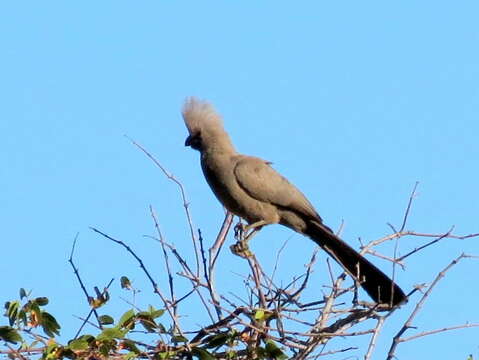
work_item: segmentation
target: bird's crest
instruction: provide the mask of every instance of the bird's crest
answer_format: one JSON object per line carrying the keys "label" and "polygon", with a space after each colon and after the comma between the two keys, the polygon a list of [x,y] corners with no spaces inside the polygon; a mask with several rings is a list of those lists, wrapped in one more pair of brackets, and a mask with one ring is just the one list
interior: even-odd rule
{"label": "bird's crest", "polygon": [[190,134],[194,134],[202,130],[206,129],[215,130],[213,129],[223,130],[223,124],[221,116],[219,115],[211,104],[195,97],[188,97],[185,101],[182,112],[185,124]]}

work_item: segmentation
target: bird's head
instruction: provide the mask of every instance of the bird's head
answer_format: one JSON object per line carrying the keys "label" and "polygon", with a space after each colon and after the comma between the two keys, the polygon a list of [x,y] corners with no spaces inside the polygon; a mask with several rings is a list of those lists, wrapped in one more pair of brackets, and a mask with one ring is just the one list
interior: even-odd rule
{"label": "bird's head", "polygon": [[198,99],[194,97],[187,98],[183,107],[182,113],[185,124],[188,130],[189,134],[185,141],[185,145],[201,152],[206,151],[235,151],[232,145],[228,135],[224,130],[221,116],[215,110],[213,106],[209,103]]}

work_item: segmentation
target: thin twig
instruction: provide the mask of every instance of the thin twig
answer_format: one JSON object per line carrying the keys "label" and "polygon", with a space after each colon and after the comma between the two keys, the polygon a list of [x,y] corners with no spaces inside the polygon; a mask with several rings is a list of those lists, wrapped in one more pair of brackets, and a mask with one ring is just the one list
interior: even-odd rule
{"label": "thin twig", "polygon": [[177,308],[176,304],[177,304],[175,297],[174,288],[174,281],[169,260],[168,254],[166,250],[164,237],[163,237],[156,214],[152,206],[149,206],[150,214],[154,222],[155,228],[157,232],[159,241],[161,245],[162,251],[165,264],[165,267],[167,271],[168,280],[170,292],[170,301],[173,305],[173,311],[176,317],[177,315]]}
{"label": "thin twig", "polygon": [[422,337],[430,335],[448,331],[460,329],[475,327],[479,327],[479,323],[467,323],[463,324],[449,327],[427,331],[422,332],[418,334],[408,337],[400,339],[400,342],[405,342],[416,339]]}
{"label": "thin twig", "polygon": [[427,298],[428,298],[438,282],[443,278],[448,270],[449,270],[461,260],[470,256],[463,253],[455,259],[441,271],[440,271],[417,304],[412,312],[406,321],[403,326],[394,337],[389,351],[388,353],[387,360],[392,360],[395,356],[395,352],[400,342],[402,342],[401,336],[405,333],[408,329],[413,328],[412,323],[417,314],[418,314]]}
{"label": "thin twig", "polygon": [[209,256],[208,268],[205,272],[205,276],[208,284],[208,290],[210,294],[211,300],[216,312],[219,320],[223,315],[220,307],[218,306],[220,303],[218,295],[216,291],[215,282],[216,278],[215,265],[222,248],[226,240],[226,237],[229,231],[232,224],[233,216],[231,212],[226,212],[225,217],[219,232],[214,243],[210,248],[208,252]]}
{"label": "thin twig", "polygon": [[251,254],[253,255],[247,257],[247,260],[251,270],[253,277],[252,275],[255,285],[255,290],[256,288],[258,298],[260,302],[260,306],[264,308],[266,308],[266,300],[264,294],[262,290],[262,270],[254,254]]}
{"label": "thin twig", "polygon": [[[76,244],[78,239],[79,234],[78,232],[75,236],[72,246],[70,256],[68,261],[71,265],[73,269],[75,275],[79,283],[82,290],[86,297],[88,305],[89,303],[90,305],[90,300],[91,298],[81,278],[78,270],[73,261],[73,257]],[[97,312],[93,307],[93,313],[95,316],[98,323],[98,325],[102,330],[102,325]],[[75,337],[74,338],[75,340],[78,335],[82,328],[83,328],[84,324],[82,324]]]}
{"label": "thin twig", "polygon": [[370,359],[375,348],[376,347],[377,339],[381,331],[384,324],[385,318],[384,316],[381,316],[377,318],[377,323],[372,336],[369,343],[367,352],[365,355],[364,360],[368,360]]}
{"label": "thin twig", "polygon": [[[81,331],[86,324],[89,319],[93,313],[96,313],[96,308],[94,307],[92,307],[87,316],[85,319],[86,319],[81,325],[74,337],[75,340],[79,335],[81,332]],[[113,282],[114,280],[114,278],[112,278],[103,291],[100,295],[100,297],[101,297],[105,296],[109,288]],[[101,324],[100,327],[101,329]]]}
{"label": "thin twig", "polygon": [[[479,233],[474,233],[466,235],[457,235],[445,233],[438,234],[430,233],[426,233],[411,231],[405,231],[401,232],[395,232],[391,234],[376,240],[371,241],[366,245],[361,246],[360,254],[364,254],[374,247],[378,246],[378,245],[391,240],[407,236],[422,237],[426,238],[455,239],[463,240],[471,238],[479,237]],[[436,239],[431,243],[436,243]]]}
{"label": "thin twig", "polygon": [[349,347],[347,348],[335,350],[331,350],[326,352],[321,352],[321,353],[316,356],[319,357],[336,354],[339,353],[345,352],[353,350],[357,350],[359,348],[355,347]]}
{"label": "thin twig", "polygon": [[197,275],[199,275],[200,267],[198,249],[196,244],[197,240],[195,236],[193,224],[191,216],[189,210],[189,202],[187,201],[186,194],[183,184],[164,167],[161,164],[156,158],[141,145],[126,135],[124,135],[129,141],[143,152],[147,157],[151,159],[156,166],[160,169],[167,178],[175,183],[179,188],[188,223],[191,237],[193,243],[196,260],[196,267]]}
{"label": "thin twig", "polygon": [[411,251],[397,259],[397,261],[401,261],[413,254],[419,251],[436,243],[445,238],[449,237],[454,229],[454,226],[452,226],[448,232],[429,242],[419,247],[415,248]]}
{"label": "thin twig", "polygon": [[126,249],[128,253],[130,253],[140,265],[140,267],[143,271],[149,280],[152,286],[155,293],[160,297],[174,324],[175,330],[182,336],[184,336],[182,331],[179,325],[177,318],[172,310],[171,305],[168,300],[160,290],[158,285],[149,272],[145,266],[141,258],[126,244],[122,241],[114,238],[106,234],[95,228],[90,227],[93,231],[101,235],[107,239],[112,241],[120,245]]}
{"label": "thin twig", "polygon": [[212,268],[214,268],[215,264],[226,239],[226,237],[231,227],[233,219],[233,214],[227,211],[226,215],[216,239],[213,245],[209,250],[210,261],[209,265],[210,273]]}
{"label": "thin twig", "polygon": [[399,232],[402,232],[404,229],[406,225],[407,221],[411,208],[412,203],[414,199],[417,196],[416,191],[419,183],[417,180],[416,182],[409,198],[408,204],[404,215],[402,224],[400,228]]}
{"label": "thin twig", "polygon": [[208,286],[202,283],[200,278],[192,272],[189,266],[173,245],[166,243],[165,244],[176,258],[186,273],[179,273],[178,275],[188,278],[191,282],[194,290],[197,294],[206,310],[212,322],[215,321],[207,302],[198,287],[201,286],[206,287]]}

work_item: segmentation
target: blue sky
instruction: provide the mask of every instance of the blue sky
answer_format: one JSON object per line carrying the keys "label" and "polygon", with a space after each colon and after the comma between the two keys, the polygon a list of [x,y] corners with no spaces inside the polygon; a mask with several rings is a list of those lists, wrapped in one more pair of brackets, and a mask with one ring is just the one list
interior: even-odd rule
{"label": "blue sky", "polygon": [[[67,261],[74,236],[79,232],[76,262],[88,287],[105,285],[112,277],[129,276],[143,291],[139,302],[157,302],[133,260],[121,249],[88,230],[92,225],[131,244],[160,278],[164,274],[158,244],[142,235],[155,234],[148,207],[154,206],[167,239],[188,255],[191,244],[178,191],[145,156],[127,141],[125,134],[142,144],[185,185],[195,226],[200,227],[208,244],[213,241],[224,213],[207,186],[200,171],[198,154],[182,146],[187,133],[179,112],[185,96],[195,95],[212,101],[225,118],[225,124],[239,151],[268,159],[307,195],[328,224],[335,229],[345,220],[344,238],[356,247],[358,237],[368,241],[390,233],[389,222],[399,227],[413,183],[420,182],[407,229],[430,233],[446,232],[453,224],[458,235],[479,232],[478,157],[479,109],[479,4],[475,1],[335,2],[209,2],[44,1],[40,2],[5,2],[0,5],[0,66],[1,200],[0,214],[3,260],[0,266],[3,280],[0,301],[15,298],[20,286],[51,299],[50,309],[64,325],[64,337],[72,336],[79,322],[72,315],[83,316],[89,311]],[[415,322],[419,332],[479,320],[477,275],[479,262],[467,259],[455,267],[440,284]],[[409,259],[406,271],[398,273],[398,280],[406,290],[431,280],[436,273],[462,252],[479,255],[477,240],[446,240]],[[478,329],[471,329],[432,336],[400,345],[399,358],[465,358],[470,352],[479,358]],[[281,276],[301,273],[314,244],[276,225],[263,230],[251,246],[269,269],[277,251],[288,240]],[[411,310],[417,297],[395,315],[381,340],[376,358],[383,358],[389,343],[387,336],[396,332]],[[229,280],[219,284],[227,291],[235,272],[246,273],[246,263],[224,252],[222,269]],[[116,281],[110,313],[120,313],[128,308]],[[401,254],[425,242],[419,238],[405,238],[398,243]],[[323,275],[325,256],[317,269],[319,285]],[[382,269],[390,269],[389,263],[373,258]],[[387,253],[392,246],[380,248]]]}

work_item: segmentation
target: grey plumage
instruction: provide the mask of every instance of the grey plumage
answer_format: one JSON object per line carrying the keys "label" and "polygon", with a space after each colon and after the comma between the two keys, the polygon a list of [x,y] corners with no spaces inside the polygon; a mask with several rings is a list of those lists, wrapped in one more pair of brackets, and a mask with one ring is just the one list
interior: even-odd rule
{"label": "grey plumage", "polygon": [[406,300],[404,293],[392,280],[346,243],[335,235],[331,229],[324,225],[321,218],[307,198],[291,183],[272,168],[268,162],[256,157],[238,154],[224,128],[222,118],[209,103],[188,97],[183,108],[183,117],[189,133],[185,144],[201,152],[201,166],[206,179],[217,198],[230,212],[244,219],[254,228],[279,223],[311,238],[339,263],[352,277],[356,279],[375,301],[383,304],[396,305]]}

